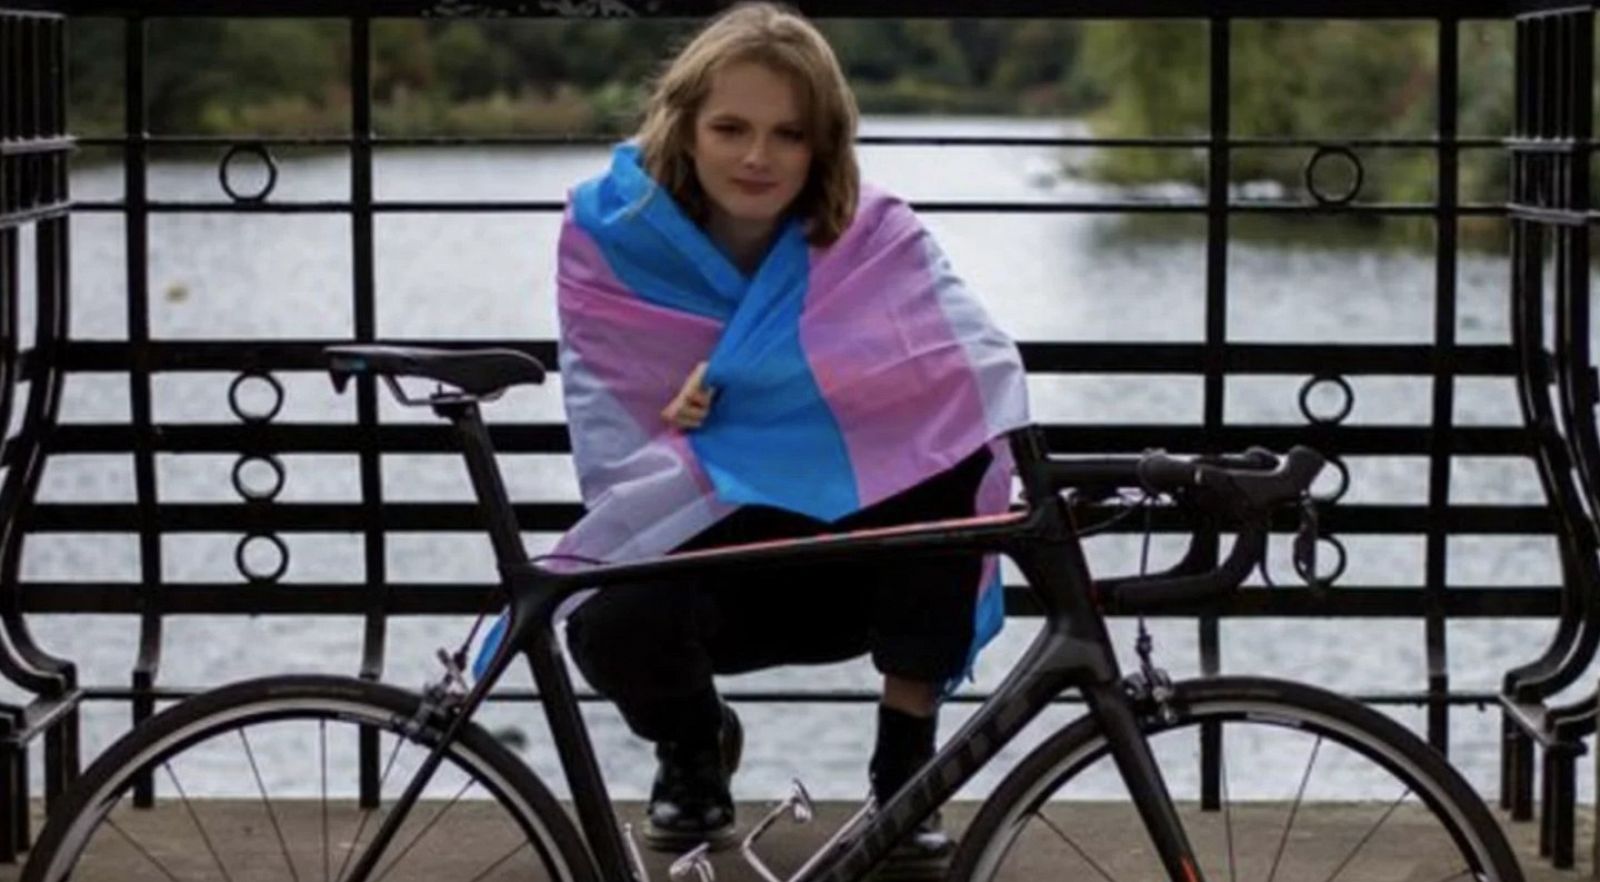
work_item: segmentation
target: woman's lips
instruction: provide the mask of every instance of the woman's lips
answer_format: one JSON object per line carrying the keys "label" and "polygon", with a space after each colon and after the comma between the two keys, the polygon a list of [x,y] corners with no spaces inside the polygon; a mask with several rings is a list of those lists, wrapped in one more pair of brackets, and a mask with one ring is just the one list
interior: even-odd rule
{"label": "woman's lips", "polygon": [[732,182],[736,188],[748,194],[755,195],[766,193],[777,187],[777,182],[747,181],[733,178]]}

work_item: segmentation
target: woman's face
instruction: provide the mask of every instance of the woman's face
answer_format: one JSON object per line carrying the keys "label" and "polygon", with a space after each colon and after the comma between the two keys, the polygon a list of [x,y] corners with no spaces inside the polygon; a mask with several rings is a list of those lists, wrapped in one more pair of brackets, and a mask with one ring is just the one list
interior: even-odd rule
{"label": "woman's face", "polygon": [[738,62],[718,70],[695,119],[692,156],[698,181],[709,201],[715,220],[751,225],[758,230],[771,226],[784,214],[806,183],[812,159],[809,134],[804,128],[798,91],[789,77],[757,62]]}

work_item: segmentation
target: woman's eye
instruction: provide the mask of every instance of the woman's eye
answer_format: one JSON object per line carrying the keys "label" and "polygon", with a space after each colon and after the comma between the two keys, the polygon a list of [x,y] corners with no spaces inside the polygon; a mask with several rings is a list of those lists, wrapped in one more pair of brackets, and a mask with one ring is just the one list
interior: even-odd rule
{"label": "woman's eye", "polygon": [[803,142],[805,139],[804,133],[798,130],[780,130],[779,135],[786,140],[795,143]]}

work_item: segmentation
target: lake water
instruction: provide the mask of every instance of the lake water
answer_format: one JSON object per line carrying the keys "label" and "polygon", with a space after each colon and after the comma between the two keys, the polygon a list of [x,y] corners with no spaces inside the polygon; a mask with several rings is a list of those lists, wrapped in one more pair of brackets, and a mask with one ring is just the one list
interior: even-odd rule
{"label": "lake water", "polygon": [[[1021,340],[1197,341],[1204,336],[1204,218],[1181,221],[1162,235],[1131,235],[1122,219],[1107,215],[930,213],[925,220],[1001,325]],[[150,224],[151,329],[157,339],[347,337],[352,325],[349,222],[343,215],[155,215]],[[377,334],[395,338],[551,338],[555,327],[552,280],[557,217],[507,212],[379,215],[376,225]],[[1238,341],[1416,343],[1432,338],[1433,256],[1403,248],[1326,246],[1314,232],[1297,243],[1234,242],[1229,249],[1230,338]],[[1427,683],[1420,621],[1287,621],[1250,619],[1223,623],[1224,670],[1278,675],[1351,691],[1417,691]],[[190,687],[283,670],[357,671],[360,621],[325,617],[174,617],[167,621],[160,682]],[[1097,200],[1127,195],[1062,172],[1064,153],[1016,147],[866,147],[861,156],[865,177],[914,200]],[[735,792],[742,798],[778,796],[796,774],[820,797],[852,797],[862,792],[873,710],[870,705],[805,706],[745,705],[749,744]],[[604,168],[604,149],[380,150],[375,189],[379,200],[559,199],[571,184]],[[1196,378],[1111,376],[1035,377],[1032,404],[1040,420],[1199,423],[1202,387]],[[73,337],[113,340],[124,336],[125,258],[121,216],[92,212],[73,217]],[[1453,689],[1494,690],[1504,670],[1535,656],[1553,631],[1551,622],[1451,622],[1448,645]],[[135,654],[136,622],[127,616],[34,617],[43,645],[79,662],[87,684],[126,685]],[[1475,536],[1452,543],[1450,578],[1454,585],[1552,584],[1560,580],[1552,542]],[[137,551],[131,538],[67,534],[30,540],[23,568],[28,579],[137,579]],[[1459,338],[1464,343],[1508,342],[1508,267],[1503,255],[1464,252],[1459,258]],[[398,581],[494,579],[487,542],[477,537],[399,536],[389,550],[389,574]],[[132,462],[125,457],[57,457],[40,493],[49,500],[119,501],[133,498]],[[1536,474],[1527,462],[1463,457],[1455,467],[1450,494],[1459,502],[1539,503]],[[414,687],[433,675],[433,649],[461,638],[466,620],[411,618],[392,621],[387,680]],[[1356,377],[1353,423],[1422,424],[1429,420],[1429,384],[1425,378]],[[383,461],[386,499],[470,499],[464,471],[453,457],[391,456]],[[1350,583],[1421,584],[1425,559],[1422,540],[1351,536]],[[617,796],[645,793],[654,761],[607,707],[589,707],[595,737]],[[1418,458],[1353,458],[1350,501],[1423,503],[1427,472]],[[154,404],[158,421],[226,421],[227,375],[159,376]],[[362,565],[359,537],[328,534],[292,536],[288,581],[355,581]],[[354,457],[289,455],[285,501],[350,501],[360,497]],[[227,479],[231,456],[164,456],[157,475],[163,500],[238,501]],[[1229,421],[1299,424],[1295,395],[1303,377],[1230,379],[1225,409]],[[164,559],[169,580],[235,581],[232,534],[168,537]],[[1498,753],[1498,714],[1466,707],[1453,711],[1453,757],[1480,789],[1494,786]],[[276,200],[347,199],[350,172],[344,155],[284,155]],[[727,678],[726,688],[873,689],[878,677],[864,661]],[[570,465],[561,457],[507,456],[503,464],[515,499],[576,499]],[[1007,120],[869,120],[869,133],[1045,134],[1082,131],[1074,124]],[[63,422],[128,419],[126,383],[118,379],[77,376],[65,391]],[[215,164],[175,159],[151,166],[152,200],[220,201]],[[1480,426],[1521,422],[1510,381],[1468,379],[1458,384],[1457,421]],[[350,419],[354,407],[319,376],[289,376],[282,421]],[[1178,676],[1197,671],[1197,627],[1182,620],[1153,622],[1159,660]],[[532,708],[505,704],[485,713],[489,725],[530,730],[530,760],[552,785],[561,780]],[[554,418],[560,414],[558,385],[511,394],[486,410],[491,422]],[[1014,624],[981,659],[974,688],[993,688],[1036,626],[1025,619]],[[71,186],[79,201],[119,198],[121,169],[104,165],[78,171]],[[121,705],[95,705],[86,713],[86,750],[91,756],[127,725]],[[1118,571],[1136,560],[1132,538],[1107,537],[1090,542],[1091,562]],[[1075,712],[1065,708],[1047,715],[1005,759]],[[385,404],[386,420],[431,420]],[[1131,651],[1131,622],[1117,622],[1118,646]],[[989,772],[967,788],[979,796],[998,779]],[[945,712],[947,734],[967,709],[956,705]],[[1395,716],[1420,727],[1421,711],[1401,708]]]}

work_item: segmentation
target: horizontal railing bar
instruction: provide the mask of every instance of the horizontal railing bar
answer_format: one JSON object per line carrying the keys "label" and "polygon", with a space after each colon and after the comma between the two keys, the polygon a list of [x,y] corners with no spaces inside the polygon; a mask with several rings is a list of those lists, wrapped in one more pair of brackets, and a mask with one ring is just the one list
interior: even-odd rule
{"label": "horizontal railing bar", "polygon": [[[249,369],[327,371],[326,346],[350,344],[349,338],[325,339],[250,339],[155,341],[136,344],[117,341],[74,340],[62,343],[55,355],[55,365],[66,372],[127,372],[136,365],[152,371],[236,371]],[[455,350],[490,348],[510,348],[530,354],[541,361],[552,372],[558,369],[556,340],[517,338],[488,338],[468,340],[447,340],[391,338],[374,342],[381,345],[408,346]],[[1482,347],[1486,350],[1502,349],[1493,356],[1497,373],[1514,368],[1514,356],[1509,347]],[[32,348],[21,353],[24,374],[30,378],[37,372]],[[1472,359],[1475,354],[1463,348],[1463,359]]]}
{"label": "horizontal railing bar", "polygon": [[1564,15],[1589,12],[1594,8],[1592,0],[1513,0],[1512,10],[1520,19],[1535,18],[1557,15]]}
{"label": "horizontal railing bar", "polygon": [[[138,503],[105,501],[89,503],[35,502],[17,521],[27,531],[35,533],[123,533],[149,526],[166,533],[207,533],[269,530],[282,533],[314,533],[360,531],[366,525],[399,532],[482,533],[476,502],[406,501],[386,500],[374,520],[365,503],[355,500],[343,502],[274,502],[270,505],[247,502],[161,502],[152,523]],[[1320,522],[1327,531],[1338,534],[1421,534],[1438,524],[1453,534],[1494,535],[1532,535],[1548,533],[1558,524],[1549,507],[1522,505],[1454,505],[1435,510],[1426,505],[1383,505],[1337,504],[1320,513]],[[568,529],[583,511],[580,502],[519,502],[513,506],[524,530],[554,531]],[[1186,522],[1177,512],[1164,509],[1151,512],[1156,527],[1178,529]],[[1278,527],[1288,531],[1298,524],[1290,514],[1284,514]],[[1113,532],[1137,532],[1139,525],[1124,523],[1110,527]]]}
{"label": "horizontal railing bar", "polygon": [[[920,212],[931,214],[987,213],[1015,215],[1059,214],[1208,214],[1214,207],[1205,201],[1167,202],[1137,200],[1073,202],[1008,202],[909,200],[911,207]],[[299,202],[149,201],[141,209],[152,214],[197,214],[284,215],[349,213],[355,209],[352,202],[332,200]],[[374,201],[369,208],[378,214],[557,213],[566,210],[564,200],[443,201]],[[1307,215],[1434,216],[1444,207],[1438,203],[1418,203],[1321,205],[1314,203],[1230,202],[1221,207],[1232,214],[1299,212]],[[1448,214],[1457,217],[1498,217],[1507,214],[1502,204],[1460,204],[1449,207]],[[127,212],[129,206],[119,201],[74,202],[73,210],[89,213]]]}
{"label": "horizontal railing bar", "polygon": [[78,141],[69,135],[61,137],[13,139],[0,138],[0,156],[15,156],[70,151]]}
{"label": "horizontal railing bar", "polygon": [[[1137,450],[1156,445],[1177,452],[1207,449],[1216,450],[1242,449],[1257,444],[1284,451],[1297,444],[1306,444],[1343,456],[1374,455],[1424,455],[1434,430],[1424,424],[1413,427],[1371,426],[1312,426],[1296,424],[1247,426],[1235,425],[1208,430],[1198,426],[1174,425],[1153,425],[1133,427],[1081,425],[1064,426],[1044,425],[1048,449],[1063,454]],[[1537,445],[1520,426],[1498,427],[1454,427],[1449,430],[1452,452],[1457,455],[1508,455],[1531,456]]]}
{"label": "horizontal railing bar", "polygon": [[[24,581],[18,584],[19,609],[30,614],[139,614],[155,608],[172,615],[233,614],[360,616],[372,610],[374,588],[352,583],[167,583]],[[1154,618],[1192,618],[1210,615],[1245,618],[1418,618],[1437,601],[1423,586],[1352,585],[1338,587],[1320,596],[1302,587],[1247,587],[1228,597],[1154,610],[1126,610],[1111,604],[1106,611],[1113,616],[1140,614]],[[1537,618],[1559,614],[1561,586],[1447,587],[1438,600],[1451,618]],[[499,586],[486,583],[389,583],[381,586],[387,615],[474,615],[499,608]],[[1032,594],[1024,585],[1006,586],[1007,614],[1028,619],[1040,615]]]}
{"label": "horizontal railing bar", "polygon": [[5,13],[9,16],[23,17],[33,19],[42,19],[55,20],[61,17],[62,11],[56,8],[57,4],[44,0],[18,0],[14,2],[8,1],[5,6]]}
{"label": "horizontal railing bar", "polygon": [[10,229],[67,216],[73,208],[72,204],[68,202],[55,202],[50,204],[19,211],[7,212],[0,215],[0,229]]}
{"label": "horizontal railing bar", "polygon": [[[1231,425],[1212,430],[1193,424],[1084,425],[1044,423],[1049,450],[1062,454],[1139,450],[1157,446],[1176,452],[1213,449],[1242,449],[1257,444],[1285,450],[1296,444],[1310,444],[1344,456],[1373,455],[1425,455],[1434,430],[1429,425],[1385,426]],[[430,422],[381,424],[369,430],[357,425],[273,423],[259,425],[154,423],[150,449],[166,453],[351,453],[375,447],[384,454],[459,452],[459,441],[446,424]],[[134,428],[125,424],[67,424],[54,428],[43,442],[47,453],[128,453],[132,448]],[[1449,430],[1453,452],[1458,455],[1532,455],[1536,443],[1521,426],[1456,427]],[[490,432],[499,453],[568,453],[570,446],[565,423],[494,424]]]}
{"label": "horizontal railing bar", "polygon": [[1565,137],[1554,138],[1507,137],[1502,143],[1509,152],[1519,154],[1571,154],[1592,150],[1595,143],[1587,139]]}
{"label": "horizontal railing bar", "polygon": [[[1397,138],[1328,136],[1237,137],[1216,141],[1204,136],[1166,136],[1132,137],[989,135],[892,135],[862,134],[855,139],[858,145],[887,146],[977,146],[1212,149],[1220,144],[1240,149],[1338,146],[1356,148],[1436,148],[1450,145],[1458,149],[1502,149],[1514,145],[1575,144],[1571,141],[1516,140],[1492,136],[1464,137],[1451,140],[1434,137]],[[506,146],[609,146],[619,141],[616,135],[591,134],[571,135],[435,135],[431,136],[339,135],[294,136],[237,134],[219,135],[146,135],[82,137],[75,142],[86,147],[123,148],[131,145],[221,147],[240,145],[287,146],[350,146],[367,143],[375,147]]]}
{"label": "horizontal railing bar", "polygon": [[[1162,374],[1202,374],[1214,352],[1220,353],[1223,370],[1234,375],[1302,374],[1411,374],[1432,376],[1439,351],[1433,344],[1229,343],[1210,351],[1204,343],[1078,342],[1019,341],[1026,367],[1031,373],[1098,372],[1123,375]],[[348,340],[192,340],[135,344],[111,341],[70,341],[58,351],[56,365],[69,372],[126,372],[136,364],[151,371],[326,370],[322,349]],[[1514,376],[1518,368],[1517,354],[1510,345],[1459,345],[1451,350],[1451,372],[1458,376]],[[558,369],[555,340],[495,339],[441,341],[397,338],[379,341],[388,345],[429,347],[449,349],[512,348],[535,356],[552,372]],[[24,376],[31,378],[37,373],[32,349],[22,353]]]}
{"label": "horizontal railing bar", "polygon": [[[1047,18],[1051,19],[1242,18],[1432,19],[1445,21],[1506,18],[1522,7],[1503,0],[1081,0],[1067,5],[1055,0],[992,0],[982,5],[983,15],[974,17],[972,4],[955,0],[878,0],[870,5],[851,0],[801,0],[793,5],[806,15],[821,18]],[[186,0],[178,5],[165,0],[8,0],[7,6],[82,16],[195,17],[295,17],[299,18],[402,17],[453,15],[541,18],[563,17],[563,5],[510,0],[483,0],[463,5],[427,0]],[[726,7],[722,0],[663,0],[649,3],[621,0],[633,18],[709,17]]]}
{"label": "horizontal railing bar", "polygon": [[[823,692],[731,690],[719,694],[730,703],[800,703],[861,704],[881,702],[882,693],[868,690],[832,690]],[[1477,706],[1481,710],[1498,704],[1498,693],[1462,691],[1439,694],[1423,692],[1350,693],[1350,697],[1370,705],[1419,705],[1440,701],[1456,706]],[[137,697],[151,697],[158,701],[176,701],[193,697],[203,692],[204,688],[163,686],[141,693],[127,687],[106,686],[84,688],[84,699],[94,701],[127,701]],[[531,703],[543,700],[535,689],[508,688],[494,690],[489,701],[516,703]],[[989,694],[984,692],[957,692],[944,700],[949,703],[978,704],[988,699]],[[1068,692],[1054,698],[1051,703],[1061,705],[1078,705],[1084,702],[1077,692]],[[588,704],[608,700],[591,692],[576,692],[575,699]]]}
{"label": "horizontal railing bar", "polygon": [[1523,220],[1546,224],[1569,226],[1586,226],[1596,216],[1593,211],[1586,209],[1567,209],[1536,206],[1513,202],[1507,202],[1505,215],[1511,220]]}

